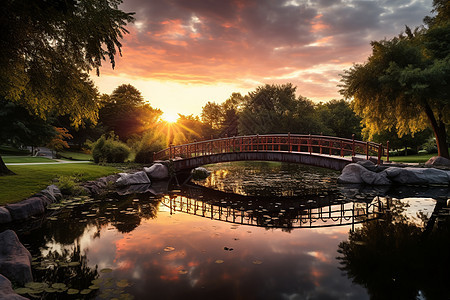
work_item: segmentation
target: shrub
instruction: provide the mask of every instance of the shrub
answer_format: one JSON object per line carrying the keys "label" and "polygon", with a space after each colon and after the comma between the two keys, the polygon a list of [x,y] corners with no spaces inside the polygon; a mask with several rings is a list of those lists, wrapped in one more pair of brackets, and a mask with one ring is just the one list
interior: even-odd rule
{"label": "shrub", "polygon": [[125,144],[119,141],[117,137],[112,134],[108,136],[102,135],[97,141],[92,144],[92,155],[95,163],[121,163],[125,161],[129,156],[131,151],[129,147]]}
{"label": "shrub", "polygon": [[79,179],[79,177],[75,175],[76,176],[67,176],[63,175],[58,177],[58,181],[56,184],[60,190],[62,194],[67,195],[71,195],[75,196],[84,194],[84,189],[78,185]]}
{"label": "shrub", "polygon": [[135,143],[135,149],[136,153],[135,158],[135,162],[140,163],[151,163],[153,160],[153,153],[160,151],[166,147],[166,142],[164,137],[156,135],[152,132],[150,132],[145,134],[139,142]]}

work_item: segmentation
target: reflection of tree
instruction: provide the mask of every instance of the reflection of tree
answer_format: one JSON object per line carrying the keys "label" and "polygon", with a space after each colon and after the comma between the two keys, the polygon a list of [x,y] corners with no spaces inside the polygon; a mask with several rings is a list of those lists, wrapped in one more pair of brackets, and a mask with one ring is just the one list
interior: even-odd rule
{"label": "reflection of tree", "polygon": [[[75,246],[72,250],[63,249],[62,253],[54,252],[50,252],[40,261],[41,267],[33,269],[34,273],[33,276],[36,282],[45,282],[50,286],[55,283],[64,283],[67,287],[80,290],[87,289],[92,285],[92,280],[97,279],[99,275],[97,271],[97,267],[93,268],[88,266],[88,260],[86,255],[81,253],[79,246]],[[65,293],[45,293],[41,298],[48,299],[71,299],[71,296]],[[97,292],[93,291],[86,295],[83,295],[83,299],[94,299]],[[80,263],[77,265],[70,265],[70,262],[75,263]],[[74,298],[80,298],[80,295],[75,295]]]}
{"label": "reflection of tree", "polygon": [[447,283],[443,282],[447,275],[450,264],[448,254],[450,250],[450,222],[448,218],[436,223],[432,231],[425,235],[425,227],[420,227],[407,221],[401,214],[403,207],[393,207],[391,212],[384,219],[365,223],[358,229],[350,233],[349,240],[341,243],[338,251],[341,255],[339,258],[342,268],[355,283],[365,286],[372,299],[413,299],[417,297],[419,291],[429,299],[447,299],[450,294],[450,289]]}

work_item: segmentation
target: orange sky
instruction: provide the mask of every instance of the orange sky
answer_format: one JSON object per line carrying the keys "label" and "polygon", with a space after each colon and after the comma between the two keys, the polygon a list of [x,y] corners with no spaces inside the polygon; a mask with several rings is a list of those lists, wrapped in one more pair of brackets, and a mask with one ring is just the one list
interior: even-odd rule
{"label": "orange sky", "polygon": [[412,27],[422,24],[423,17],[430,14],[432,1],[418,0],[380,1],[332,0],[305,1],[301,0],[278,1],[272,0],[125,0],[121,7],[126,12],[135,12],[136,22],[127,26],[130,33],[123,38],[123,56],[117,59],[115,71],[106,62],[99,77],[92,76],[101,93],[109,93],[120,84],[129,83],[139,89],[150,104],[168,114],[200,114],[202,108],[208,101],[223,102],[234,92],[248,93],[260,85],[275,83],[280,84],[290,82],[297,86],[297,93],[317,102],[340,98],[338,91],[339,76],[354,63],[363,63],[371,51],[370,41],[393,37],[404,29],[405,24]]}

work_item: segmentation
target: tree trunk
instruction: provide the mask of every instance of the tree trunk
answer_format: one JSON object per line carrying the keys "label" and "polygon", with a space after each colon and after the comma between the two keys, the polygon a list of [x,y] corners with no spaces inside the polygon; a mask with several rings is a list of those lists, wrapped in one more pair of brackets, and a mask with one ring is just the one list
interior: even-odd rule
{"label": "tree trunk", "polygon": [[448,148],[446,129],[445,125],[441,120],[437,120],[435,117],[433,112],[429,105],[426,102],[425,107],[425,112],[430,121],[436,140],[436,142],[438,150],[438,155],[444,157],[448,159],[450,159]]}
{"label": "tree trunk", "polygon": [[15,175],[15,173],[8,169],[3,160],[0,154],[0,176],[7,175]]}

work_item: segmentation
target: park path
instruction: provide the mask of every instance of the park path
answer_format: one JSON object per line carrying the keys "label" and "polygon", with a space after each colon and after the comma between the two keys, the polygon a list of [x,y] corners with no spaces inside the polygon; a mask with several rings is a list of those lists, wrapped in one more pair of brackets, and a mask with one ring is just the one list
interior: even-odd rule
{"label": "park path", "polygon": [[75,161],[61,160],[55,159],[54,158],[55,162],[48,162],[30,163],[6,163],[7,166],[20,165],[41,165],[58,164],[69,164],[86,163],[90,163],[93,161]]}

